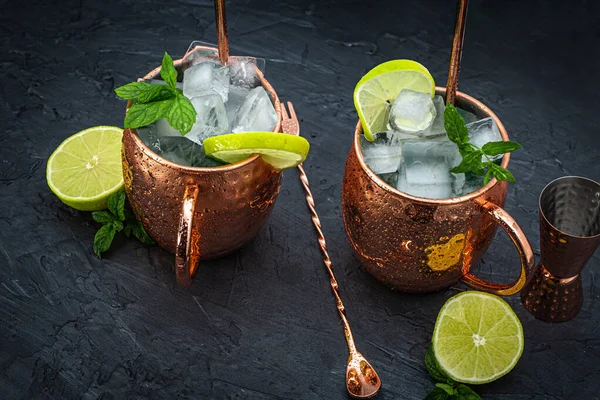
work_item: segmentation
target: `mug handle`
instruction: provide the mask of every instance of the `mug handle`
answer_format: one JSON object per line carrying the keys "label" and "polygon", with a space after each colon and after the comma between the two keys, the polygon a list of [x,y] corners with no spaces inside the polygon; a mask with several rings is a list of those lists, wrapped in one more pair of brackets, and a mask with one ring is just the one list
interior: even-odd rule
{"label": "mug handle", "polygon": [[181,218],[179,224],[175,257],[175,269],[177,282],[182,286],[186,287],[191,284],[191,278],[196,271],[200,255],[199,240],[199,235],[192,230],[193,220],[194,213],[199,192],[198,186],[194,185],[188,185],[185,189],[182,204]]}
{"label": "mug handle", "polygon": [[485,200],[479,199],[475,199],[475,201],[482,211],[489,215],[508,235],[515,246],[519,254],[521,263],[521,272],[519,277],[513,284],[499,284],[488,282],[477,277],[467,271],[462,278],[462,281],[475,288],[503,296],[509,296],[519,292],[523,287],[528,277],[533,270],[535,260],[531,246],[522,230],[514,219],[503,209],[495,204]]}

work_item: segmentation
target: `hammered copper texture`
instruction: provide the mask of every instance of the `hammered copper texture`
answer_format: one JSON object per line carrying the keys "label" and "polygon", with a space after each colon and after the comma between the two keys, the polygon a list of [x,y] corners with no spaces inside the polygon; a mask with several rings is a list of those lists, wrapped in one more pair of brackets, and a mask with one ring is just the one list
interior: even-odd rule
{"label": "hammered copper texture", "polygon": [[548,184],[541,193],[539,202],[540,218],[540,238],[541,260],[533,277],[526,285],[521,294],[522,303],[536,318],[550,322],[563,322],[571,319],[577,315],[583,303],[583,294],[580,273],[594,253],[600,243],[600,184],[586,178],[576,177],[562,177]]}
{"label": "hammered copper texture", "polygon": [[568,278],[579,274],[593,254],[600,243],[600,184],[585,178],[575,177],[558,178],[552,182],[541,192],[539,205],[540,209],[540,237],[541,263],[555,278]]}
{"label": "hammered copper texture", "polygon": [[[236,250],[253,237],[269,216],[280,190],[281,172],[276,171],[259,156],[253,156],[234,164],[212,168],[200,168],[177,165],[158,156],[141,141],[134,130],[126,129],[123,136],[122,156],[125,188],[134,212],[152,238],[162,247],[175,254],[182,209],[182,201],[187,186],[198,186],[199,192],[193,219],[190,249],[199,248],[201,259],[216,258]],[[281,116],[277,94],[258,70],[262,84],[269,93],[276,108],[279,119],[274,131],[280,131]],[[148,79],[157,76],[161,70],[159,66],[143,78]],[[183,62],[178,59],[175,64],[180,71]],[[189,267],[194,272],[195,264]]]}
{"label": "hammered copper texture", "polygon": [[[365,269],[381,282],[393,289],[408,292],[431,292],[453,285],[477,263],[485,252],[493,239],[497,226],[481,206],[488,202],[502,207],[506,198],[507,182],[492,180],[486,186],[471,194],[459,198],[438,200],[422,199],[402,193],[390,187],[374,174],[361,159],[360,146],[361,122],[356,127],[354,142],[347,159],[342,190],[342,204],[345,229],[350,242]],[[473,112],[480,117],[492,116],[497,122],[504,139],[509,140],[502,124],[492,112],[480,102],[458,91],[456,101],[458,106]],[[533,266],[533,254],[527,241],[521,231],[522,248],[530,270]],[[509,160],[509,153],[503,157],[502,166],[507,167]],[[437,94],[445,95],[445,89],[437,87]],[[442,256],[441,262],[436,263],[435,256]],[[522,277],[517,286],[524,284],[523,268]],[[520,230],[513,220],[511,227]]]}
{"label": "hammered copper texture", "polygon": [[570,320],[577,315],[581,308],[583,303],[582,280],[580,275],[567,279],[561,279],[554,277],[540,264],[537,268],[531,280],[527,282],[525,287],[521,293],[521,299],[524,307],[538,319],[548,322],[562,322]]}

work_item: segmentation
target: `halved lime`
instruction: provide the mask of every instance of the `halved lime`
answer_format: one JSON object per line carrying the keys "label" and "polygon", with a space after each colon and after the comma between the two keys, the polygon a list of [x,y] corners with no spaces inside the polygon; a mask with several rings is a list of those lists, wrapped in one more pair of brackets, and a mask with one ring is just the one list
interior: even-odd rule
{"label": "halved lime", "polygon": [[207,156],[229,163],[233,163],[244,159],[253,154],[260,154],[264,161],[272,165],[275,169],[279,170],[296,167],[305,160],[310,147],[308,141],[302,137],[270,132],[244,132],[210,137],[203,142],[204,149]]}
{"label": "halved lime", "polygon": [[354,90],[354,101],[366,140],[374,141],[372,134],[386,130],[388,109],[403,88],[429,94],[435,96],[435,82],[428,70],[418,62],[410,60],[392,60],[379,65],[374,68],[361,78]]}
{"label": "halved lime", "polygon": [[76,209],[84,211],[94,211],[106,209],[108,197],[123,188],[123,180],[121,156],[121,145],[123,130],[117,127],[103,126],[97,126],[79,132],[71,136],[61,143],[48,159],[46,174],[48,186],[57,197],[66,204]]}
{"label": "halved lime", "polygon": [[466,291],[451,298],[445,303],[438,315],[432,339],[433,351],[441,369],[455,381],[473,384],[481,384],[493,381],[510,372],[517,363],[523,351],[524,339],[522,326],[517,316],[508,304],[498,296],[476,291]]}

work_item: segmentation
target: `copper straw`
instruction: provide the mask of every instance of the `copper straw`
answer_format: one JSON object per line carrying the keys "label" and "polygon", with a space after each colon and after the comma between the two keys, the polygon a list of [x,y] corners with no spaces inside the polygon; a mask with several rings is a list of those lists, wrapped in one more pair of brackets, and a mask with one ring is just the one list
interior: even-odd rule
{"label": "copper straw", "polygon": [[446,104],[454,104],[456,95],[460,66],[466,21],[468,0],[458,0],[457,14],[456,19],[454,35],[452,45],[446,90]]}
{"label": "copper straw", "polygon": [[218,50],[220,61],[222,65],[227,65],[229,57],[229,47],[227,34],[226,19],[225,0],[215,0],[215,14],[217,34]]}

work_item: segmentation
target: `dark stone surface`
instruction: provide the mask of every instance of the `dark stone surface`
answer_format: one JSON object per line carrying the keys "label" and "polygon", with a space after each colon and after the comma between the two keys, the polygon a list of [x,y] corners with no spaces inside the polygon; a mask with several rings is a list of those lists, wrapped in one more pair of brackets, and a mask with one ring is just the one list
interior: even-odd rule
{"label": "dark stone surface", "polygon": [[[344,376],[347,350],[296,171],[286,171],[281,194],[269,222],[252,241],[235,254],[216,261],[203,263],[190,290],[177,287],[172,270],[173,256],[158,248],[146,248],[135,241],[121,241],[100,261],[92,255],[92,238],[97,227],[88,213],[76,212],[63,205],[45,186],[46,158],[65,137],[92,125],[121,125],[125,105],[111,91],[159,65],[163,50],[180,57],[193,39],[215,42],[214,15],[211,0],[71,1],[0,0],[0,115],[3,126],[0,143],[0,399],[97,399],[180,398],[345,399]],[[358,345],[380,374],[384,384],[380,399],[420,399],[433,387],[422,362],[438,310],[446,299],[465,287],[461,286],[427,296],[393,293],[378,284],[360,268],[345,237],[340,212],[341,178],[356,119],[351,95],[356,81],[375,64],[394,58],[414,58],[427,66],[440,85],[444,85],[455,10],[454,1],[332,1],[328,2],[255,0],[227,2],[231,54],[251,54],[267,58],[267,75],[282,99],[293,101],[302,119],[302,132],[313,144],[306,166]],[[537,198],[544,185],[555,177],[571,174],[600,179],[600,149],[597,124],[600,14],[598,2],[478,1],[471,2],[459,88],[488,104],[504,122],[510,135],[526,147],[512,157],[511,168],[519,183],[510,186],[506,209],[518,220],[536,249],[538,245]],[[600,256],[597,252],[583,273],[585,299],[581,313],[571,322],[553,325],[537,321],[524,310],[517,295],[507,299],[523,322],[526,339],[524,355],[512,373],[494,383],[476,388],[487,399],[598,399],[600,389],[600,302],[596,279]],[[517,272],[517,255],[505,236],[498,235],[479,272],[485,277],[508,282]]]}

